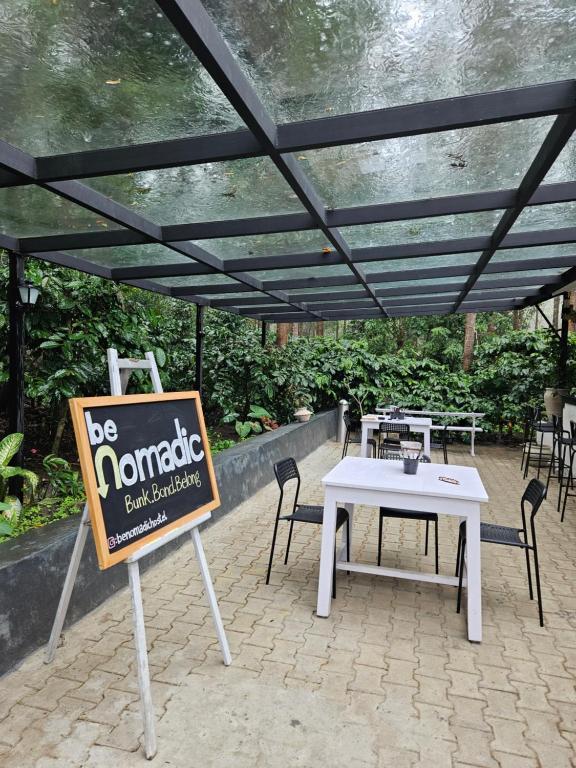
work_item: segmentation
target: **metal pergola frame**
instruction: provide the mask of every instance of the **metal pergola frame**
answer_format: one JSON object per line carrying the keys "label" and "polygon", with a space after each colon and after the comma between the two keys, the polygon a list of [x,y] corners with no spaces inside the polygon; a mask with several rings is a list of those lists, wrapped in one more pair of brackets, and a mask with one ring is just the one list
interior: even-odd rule
{"label": "metal pergola frame", "polygon": [[[36,185],[116,223],[121,229],[19,238],[0,233],[0,247],[107,278],[267,322],[289,322],[511,310],[533,305],[551,296],[576,279],[576,227],[523,232],[510,232],[525,207],[576,201],[576,181],[543,185],[543,180],[576,129],[576,79],[278,125],[271,118],[199,0],[155,0],[248,127],[226,133],[36,158],[0,140],[0,187]],[[292,152],[438,132],[554,115],[554,122],[518,188],[328,210]],[[162,226],[80,182],[85,178],[254,157],[268,156],[302,204],[303,212]],[[504,211],[491,236],[351,248],[338,228],[494,210]],[[311,252],[221,259],[190,240],[295,232],[303,230],[319,230],[330,246],[329,252]],[[147,244],[158,243],[175,252],[180,260],[171,264],[131,266],[104,266],[66,251]],[[348,274],[261,279],[254,271],[333,266],[346,266]],[[462,264],[407,269],[404,260],[444,255],[462,256]],[[529,250],[543,245],[574,244],[573,255],[537,257]],[[527,257],[494,262],[493,255],[524,248]],[[558,275],[525,278],[514,273],[558,269]],[[226,275],[230,282],[206,284],[195,276]],[[170,286],[157,281],[169,277],[190,278],[184,285]],[[388,262],[390,268],[369,272],[370,262]],[[449,283],[445,278],[461,278],[461,282]],[[427,285],[418,284],[423,280],[436,281]],[[293,292],[308,288],[307,295]],[[346,285],[351,289],[330,291]]]}

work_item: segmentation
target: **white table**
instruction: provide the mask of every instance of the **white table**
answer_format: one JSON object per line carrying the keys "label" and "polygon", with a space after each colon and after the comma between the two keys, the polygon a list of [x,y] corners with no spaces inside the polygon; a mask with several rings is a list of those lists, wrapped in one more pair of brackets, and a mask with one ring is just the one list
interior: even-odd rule
{"label": "white table", "polygon": [[369,433],[379,430],[380,424],[384,422],[388,423],[405,424],[409,425],[411,432],[423,433],[424,454],[430,457],[430,431],[432,424],[432,418],[424,418],[406,417],[401,420],[393,420],[383,416],[379,416],[375,414],[368,414],[362,417],[361,422],[362,430],[360,455],[363,457],[368,457],[368,443]]}
{"label": "white table", "polygon": [[[328,617],[331,609],[333,565],[335,547],[337,506],[346,506],[350,519],[350,549],[352,553],[354,504],[372,506],[376,514],[380,505],[409,510],[427,511],[467,520],[466,575],[468,637],[471,641],[482,642],[480,531],[480,504],[489,500],[477,470],[472,467],[436,464],[421,464],[416,475],[405,475],[401,461],[346,457],[335,466],[322,480],[325,490],[324,510],[317,606],[317,616]],[[390,577],[458,586],[457,577],[425,572],[413,572],[346,560],[346,526],[342,526],[343,542],[337,553],[336,569]],[[459,480],[459,485],[449,484],[439,480],[440,475]]]}
{"label": "white table", "polygon": [[[483,429],[476,426],[476,419],[484,417],[486,413],[480,412],[465,412],[443,411],[421,410],[410,410],[403,409],[406,414],[438,417],[452,417],[456,419],[471,419],[472,423],[470,427],[453,426],[448,425],[446,430],[457,432],[470,432],[471,436],[470,454],[475,457],[475,434],[483,431]],[[376,412],[385,414],[390,412],[391,408],[377,407]]]}

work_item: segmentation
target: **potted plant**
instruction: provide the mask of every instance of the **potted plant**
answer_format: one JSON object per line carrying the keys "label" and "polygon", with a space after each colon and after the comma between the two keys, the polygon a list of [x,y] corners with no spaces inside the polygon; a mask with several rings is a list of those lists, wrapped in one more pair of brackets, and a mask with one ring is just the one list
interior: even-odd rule
{"label": "potted plant", "polygon": [[303,423],[309,421],[313,411],[308,407],[311,403],[310,396],[305,393],[300,393],[296,398],[295,405],[296,403],[296,409],[294,412],[294,416],[297,422]]}
{"label": "potted plant", "polygon": [[28,486],[33,495],[39,479],[36,474],[28,470],[14,466],[9,466],[9,462],[18,451],[23,439],[23,433],[14,433],[4,437],[0,444],[0,535],[10,535],[19,518],[22,506],[21,501],[15,496],[8,495],[8,481],[14,477],[21,477]]}

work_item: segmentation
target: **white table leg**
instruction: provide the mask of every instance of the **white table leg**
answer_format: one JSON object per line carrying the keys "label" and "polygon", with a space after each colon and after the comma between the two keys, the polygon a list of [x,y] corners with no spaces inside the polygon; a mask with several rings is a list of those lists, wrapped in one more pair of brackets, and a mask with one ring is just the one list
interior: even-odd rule
{"label": "white table leg", "polygon": [[325,498],[322,531],[320,564],[319,573],[317,609],[317,616],[328,617],[331,609],[332,587],[336,525],[336,514],[337,510],[336,499],[331,493],[327,492]]}
{"label": "white table leg", "polygon": [[426,427],[423,431],[424,453],[426,456],[431,457],[430,438],[430,429]]}
{"label": "white table leg", "polygon": [[482,642],[482,616],[481,593],[481,555],[480,532],[480,511],[479,504],[476,510],[467,516],[466,531],[466,560],[468,639],[474,642]]}
{"label": "white table leg", "polygon": [[366,423],[362,423],[361,439],[360,456],[363,457],[368,457],[368,437],[369,425]]}

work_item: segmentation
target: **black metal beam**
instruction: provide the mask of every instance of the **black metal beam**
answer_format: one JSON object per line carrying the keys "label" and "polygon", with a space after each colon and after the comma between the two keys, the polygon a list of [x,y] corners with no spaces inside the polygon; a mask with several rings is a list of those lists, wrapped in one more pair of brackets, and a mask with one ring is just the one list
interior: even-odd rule
{"label": "black metal beam", "polygon": [[205,308],[201,305],[197,305],[196,310],[196,320],[195,337],[196,341],[195,348],[195,388],[202,397],[203,381],[203,362],[204,340],[205,333],[204,330],[204,314]]}
{"label": "black metal beam", "polygon": [[[9,272],[7,300],[9,321],[8,336],[8,353],[9,369],[8,392],[9,399],[8,412],[8,433],[24,433],[24,360],[25,340],[24,307],[20,302],[19,285],[24,280],[24,259],[19,253],[9,252]],[[14,479],[10,484],[10,491],[22,500],[22,481]],[[24,452],[22,444],[13,459],[13,463],[17,466],[23,466]]]}
{"label": "black metal beam", "polygon": [[[513,206],[516,190],[508,189],[491,192],[471,193],[460,195],[337,209],[326,211],[326,220],[329,227],[349,226],[424,218],[500,209]],[[162,227],[163,240],[175,242],[179,241],[255,235],[308,230],[316,228],[315,219],[307,212],[288,214],[281,214],[249,218],[170,225]],[[68,250],[138,244],[151,242],[150,238],[131,230],[118,229],[112,230],[21,238],[16,244],[21,252],[49,250]],[[576,181],[540,186],[527,205],[534,206],[572,201],[576,200]],[[514,233],[508,236],[512,247],[515,240],[530,233]]]}
{"label": "black metal beam", "polygon": [[[217,82],[251,130],[239,130],[233,132],[43,157],[37,159],[37,179],[43,182],[165,168],[249,157],[266,154],[266,150],[257,139],[256,127],[264,130],[279,152],[283,153],[344,144],[395,138],[555,114],[572,109],[575,82],[571,80],[355,113],[280,125],[277,130],[270,119],[261,115],[262,108],[258,100],[250,99],[249,93],[234,68],[226,67],[225,76],[220,76]],[[189,14],[198,17],[200,7],[191,0],[179,4],[157,1],[192,49],[204,53],[198,56],[208,70],[215,73],[232,58],[227,50],[223,52],[221,41],[206,26],[204,16],[198,19],[199,32],[193,36],[189,24]],[[5,177],[0,177],[0,185],[15,185],[19,179],[9,172]]]}
{"label": "black metal beam", "polygon": [[308,212],[333,246],[341,255],[357,278],[371,295],[384,314],[384,309],[364,279],[362,270],[353,265],[350,256],[350,249],[338,230],[329,228],[327,224],[325,207],[296,158],[277,147],[278,129],[240,68],[200,0],[156,0],[157,3],[231,103]]}
{"label": "black metal beam", "polygon": [[477,94],[350,114],[333,116],[278,126],[278,145],[281,151],[298,151],[338,145],[403,137],[549,115],[559,114],[573,110],[576,90],[576,80],[568,80],[528,87]]}
{"label": "black metal beam", "polygon": [[[528,169],[518,189],[513,207],[507,208],[495,229],[491,239],[490,245],[481,255],[465,286],[454,305],[454,312],[458,309],[477,280],[521,213],[526,204],[534,194],[564,147],[572,136],[576,127],[576,112],[573,105],[572,111],[557,117],[535,158]],[[576,105],[576,94],[573,88],[571,97]]]}

